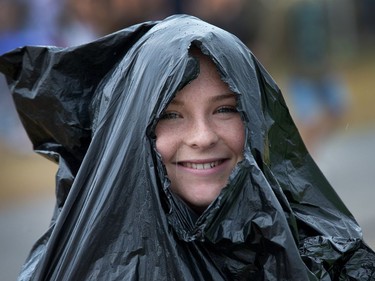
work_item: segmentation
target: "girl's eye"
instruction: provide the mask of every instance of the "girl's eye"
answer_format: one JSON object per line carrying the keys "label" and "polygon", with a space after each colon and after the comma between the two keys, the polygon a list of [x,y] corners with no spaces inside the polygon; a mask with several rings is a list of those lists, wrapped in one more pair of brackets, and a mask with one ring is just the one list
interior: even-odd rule
{"label": "girl's eye", "polygon": [[217,109],[217,113],[237,113],[238,111],[236,107],[230,106],[223,106]]}
{"label": "girl's eye", "polygon": [[176,119],[181,117],[179,113],[173,112],[166,112],[164,113],[163,113],[160,117],[161,120],[165,120]]}

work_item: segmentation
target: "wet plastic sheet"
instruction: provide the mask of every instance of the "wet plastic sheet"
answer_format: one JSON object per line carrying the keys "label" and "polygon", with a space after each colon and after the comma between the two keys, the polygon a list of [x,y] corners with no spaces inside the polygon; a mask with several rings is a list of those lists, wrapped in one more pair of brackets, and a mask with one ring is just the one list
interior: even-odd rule
{"label": "wet plastic sheet", "polygon": [[[36,151],[59,164],[56,189],[57,203],[51,226],[35,245],[22,269],[19,280],[310,280],[375,280],[375,253],[363,242],[360,228],[315,164],[304,146],[277,86],[253,55],[237,38],[226,32],[190,16],[174,16],[160,22],[149,22],[128,28],[86,45],[70,48],[40,47],[23,47],[0,57],[0,70],[7,76],[19,114]],[[161,159],[155,151],[154,129],[160,114],[179,89],[194,78],[199,71],[195,62],[187,52],[192,44],[196,45],[215,62],[224,80],[239,97],[239,109],[244,119],[246,130],[245,160],[238,164],[218,198],[198,217],[171,191]]]}

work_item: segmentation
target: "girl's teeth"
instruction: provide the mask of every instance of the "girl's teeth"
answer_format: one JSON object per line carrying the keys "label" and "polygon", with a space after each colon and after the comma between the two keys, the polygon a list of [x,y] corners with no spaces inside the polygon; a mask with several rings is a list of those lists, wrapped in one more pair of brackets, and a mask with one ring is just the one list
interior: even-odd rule
{"label": "girl's teeth", "polygon": [[216,162],[204,163],[185,163],[183,164],[184,166],[189,168],[201,170],[205,169],[209,169],[214,167],[218,165],[218,161],[214,161]]}

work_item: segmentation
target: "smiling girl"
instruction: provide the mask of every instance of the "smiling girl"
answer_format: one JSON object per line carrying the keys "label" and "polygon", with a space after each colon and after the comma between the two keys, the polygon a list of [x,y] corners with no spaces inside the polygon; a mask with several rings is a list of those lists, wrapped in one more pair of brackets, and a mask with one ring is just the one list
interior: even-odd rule
{"label": "smiling girl", "polygon": [[200,70],[199,76],[181,90],[177,94],[165,110],[156,127],[156,146],[166,167],[171,184],[172,191],[183,199],[195,210],[200,213],[218,196],[221,190],[227,183],[230,174],[237,163],[243,158],[245,139],[245,130],[240,114],[237,110],[237,97],[221,79],[215,64],[207,57],[195,50],[194,54],[199,58]]}

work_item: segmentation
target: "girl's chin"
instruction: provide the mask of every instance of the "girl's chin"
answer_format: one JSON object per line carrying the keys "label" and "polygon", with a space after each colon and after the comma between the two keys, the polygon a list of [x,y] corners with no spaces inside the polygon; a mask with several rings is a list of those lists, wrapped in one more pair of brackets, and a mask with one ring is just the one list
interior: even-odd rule
{"label": "girl's chin", "polygon": [[224,183],[221,181],[217,181],[216,184],[211,183],[199,182],[193,182],[189,185],[185,185],[173,186],[172,184],[171,190],[176,194],[184,201],[194,210],[199,213],[202,213],[218,196],[223,188],[226,184],[226,180]]}
{"label": "girl's chin", "polygon": [[200,210],[203,212],[217,197],[220,193],[220,190],[217,194],[201,195],[198,199],[197,197],[193,198],[184,196],[186,197],[181,196],[181,197],[192,209],[196,210]]}

